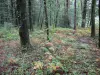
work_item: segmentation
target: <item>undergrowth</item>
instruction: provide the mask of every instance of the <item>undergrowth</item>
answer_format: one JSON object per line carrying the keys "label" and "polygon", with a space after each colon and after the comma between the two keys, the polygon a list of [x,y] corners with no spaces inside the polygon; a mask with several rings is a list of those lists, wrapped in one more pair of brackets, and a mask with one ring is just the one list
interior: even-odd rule
{"label": "undergrowth", "polygon": [[[13,49],[12,46],[8,46],[8,45],[3,48],[5,52],[4,51],[5,56],[6,56],[4,61],[2,62],[2,66],[0,63],[0,70],[3,69],[2,74],[3,75],[51,75],[49,74],[53,75],[52,73],[59,69],[65,73],[71,72],[71,74],[77,75],[84,74],[88,73],[88,75],[96,75],[97,71],[95,70],[97,69],[96,66],[95,58],[91,58],[95,56],[91,54],[92,46],[87,41],[87,39],[91,41],[89,41],[92,45],[92,40],[91,40],[86,37],[90,35],[90,30],[89,28],[83,29],[79,29],[76,31],[71,29],[61,28],[50,29],[50,34],[51,42],[48,42],[46,39],[46,35],[45,30],[41,30],[32,32],[30,34],[31,39],[31,43],[34,48],[35,49],[30,52],[24,53],[22,53],[19,46],[15,45],[15,46]],[[17,40],[19,40],[18,32],[19,31],[15,29],[7,30],[2,28],[1,30],[0,28],[0,39],[8,41]],[[3,56],[2,53],[1,56]],[[84,35],[84,39],[83,37]],[[81,41],[80,39],[81,37]],[[1,48],[0,50],[1,52]]]}

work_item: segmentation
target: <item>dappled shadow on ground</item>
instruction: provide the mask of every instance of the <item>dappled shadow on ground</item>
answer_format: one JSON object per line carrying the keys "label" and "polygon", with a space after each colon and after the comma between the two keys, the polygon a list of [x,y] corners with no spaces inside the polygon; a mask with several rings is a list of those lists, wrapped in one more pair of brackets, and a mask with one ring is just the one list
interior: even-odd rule
{"label": "dappled shadow on ground", "polygon": [[99,70],[100,66],[100,50],[96,47],[96,43],[94,39],[89,37],[90,33],[91,32],[87,30],[87,33],[86,33],[81,30],[76,31],[70,29],[66,30],[68,29],[64,30],[56,30],[56,31],[52,33],[51,42],[46,41],[46,36],[42,33],[38,33],[41,35],[33,36],[31,39],[31,43],[33,47],[34,48],[30,51],[25,52],[27,53],[22,53],[21,51],[20,44],[19,40],[14,41],[14,40],[9,41],[5,41],[0,39],[0,73],[4,72],[3,71],[7,72],[10,68],[9,74],[15,70],[16,70],[19,72],[20,69],[22,73],[24,68],[24,71],[28,71],[32,75],[34,75],[34,73],[37,73],[37,75],[39,70],[41,74],[42,75],[46,75],[48,74],[43,72],[46,71],[53,72],[58,68],[63,68],[61,69],[67,72],[80,73],[87,72],[91,75],[94,71],[96,75],[97,74],[97,70]]}

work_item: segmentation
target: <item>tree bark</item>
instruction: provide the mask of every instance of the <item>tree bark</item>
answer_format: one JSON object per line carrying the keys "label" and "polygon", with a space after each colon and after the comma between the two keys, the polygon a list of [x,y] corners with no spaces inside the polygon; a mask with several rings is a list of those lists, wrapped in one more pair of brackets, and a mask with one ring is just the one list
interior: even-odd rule
{"label": "tree bark", "polygon": [[45,22],[47,34],[47,40],[49,40],[49,27],[48,22],[47,9],[47,5],[46,7],[47,3],[46,5],[46,0],[44,0],[44,6],[45,18]]}
{"label": "tree bark", "polygon": [[83,0],[80,0],[81,4],[81,12],[83,9]]}
{"label": "tree bark", "polygon": [[100,0],[99,1],[98,9],[99,8],[98,10],[99,14],[99,49],[100,47]]}
{"label": "tree bark", "polygon": [[96,0],[92,0],[91,13],[91,37],[94,37],[95,35],[95,12]]}
{"label": "tree bark", "polygon": [[33,31],[32,19],[32,7],[31,0],[28,1],[29,7],[29,20],[30,26],[30,30]]}
{"label": "tree bark", "polygon": [[66,11],[68,15],[69,5],[69,0],[66,0]]}
{"label": "tree bark", "polygon": [[51,15],[52,17],[51,10],[51,3],[52,5],[51,0],[50,1],[50,27],[52,25],[51,22],[52,24],[51,19]]}
{"label": "tree bark", "polygon": [[75,0],[74,5],[74,30],[76,30],[76,0]]}
{"label": "tree bark", "polygon": [[19,15],[20,19],[21,23],[20,22],[19,34],[20,38],[21,46],[25,48],[30,46],[29,34],[28,29],[26,17],[26,1],[24,0],[17,0],[17,8],[18,6],[17,10],[18,8],[18,12],[20,12],[20,17]]}
{"label": "tree bark", "polygon": [[[66,6],[65,13],[67,24],[64,25],[68,25],[65,27],[70,28],[71,27],[70,24],[69,13],[68,14],[69,10],[68,12],[69,8],[70,0],[66,0]],[[65,21],[65,23],[66,23],[66,22]]]}
{"label": "tree bark", "polygon": [[59,0],[56,0],[57,4],[56,3],[57,8],[56,15],[55,23],[55,27],[57,27],[58,21],[59,11],[60,7]]}
{"label": "tree bark", "polygon": [[11,0],[11,13],[12,23],[15,21],[12,19],[14,19],[13,14],[13,0]]}
{"label": "tree bark", "polygon": [[[43,15],[41,14],[43,9],[42,10],[43,5],[42,7],[43,3],[42,0],[40,0],[40,4],[38,5],[40,5],[39,10],[40,8],[38,16],[38,25],[42,26],[41,25],[41,23],[42,19],[41,19]],[[41,30],[41,27],[40,28]]]}
{"label": "tree bark", "polygon": [[82,23],[81,27],[84,28],[85,28],[86,21],[86,17],[87,7],[87,0],[84,0],[84,5],[82,15]]}

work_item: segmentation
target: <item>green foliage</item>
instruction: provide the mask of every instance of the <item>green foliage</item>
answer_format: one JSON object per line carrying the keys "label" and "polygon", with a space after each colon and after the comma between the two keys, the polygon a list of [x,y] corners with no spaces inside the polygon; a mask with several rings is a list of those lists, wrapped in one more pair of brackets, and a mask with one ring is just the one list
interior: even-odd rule
{"label": "green foliage", "polygon": [[36,73],[38,75],[43,75],[43,71],[41,70],[37,70]]}
{"label": "green foliage", "polygon": [[52,36],[56,31],[56,28],[52,28],[54,29],[50,29],[50,32]]}
{"label": "green foliage", "polygon": [[14,28],[13,28],[10,30],[8,30],[4,28],[0,28],[0,35],[1,33],[0,37],[5,40],[18,40],[19,37],[17,36],[19,36],[18,31]]}
{"label": "green foliage", "polygon": [[62,41],[65,41],[66,43],[70,42],[71,43],[76,42],[76,39],[72,38],[67,38]]}
{"label": "green foliage", "polygon": [[48,48],[44,47],[42,48],[43,52],[48,52],[49,51]]}

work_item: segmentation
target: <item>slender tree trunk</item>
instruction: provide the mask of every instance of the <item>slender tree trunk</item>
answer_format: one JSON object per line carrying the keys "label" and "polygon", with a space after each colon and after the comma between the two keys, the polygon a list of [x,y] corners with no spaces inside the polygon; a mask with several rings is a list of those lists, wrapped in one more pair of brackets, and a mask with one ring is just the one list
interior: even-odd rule
{"label": "slender tree trunk", "polygon": [[26,16],[26,1],[24,0],[17,0],[17,8],[19,13],[20,11],[20,16],[19,16],[21,21],[19,30],[19,34],[20,38],[21,46],[25,48],[26,47],[30,47],[30,44],[29,35],[27,23]]}
{"label": "slender tree trunk", "polygon": [[87,0],[84,0],[84,6],[82,14],[82,23],[81,27],[85,28],[86,21],[86,17],[87,7]]}
{"label": "slender tree trunk", "polygon": [[57,8],[56,15],[55,23],[55,27],[57,27],[58,21],[59,11],[60,7],[59,0],[56,0],[57,4],[56,3]]}
{"label": "slender tree trunk", "polygon": [[40,22],[41,28],[39,29],[42,29],[44,22],[44,20],[45,16],[44,18],[45,14],[43,10],[42,14],[43,13],[41,16],[41,18]]}
{"label": "slender tree trunk", "polygon": [[49,40],[49,28],[48,21],[47,8],[46,0],[44,0],[44,6],[45,18],[45,22],[47,33],[47,40]]}
{"label": "slender tree trunk", "polygon": [[68,16],[69,4],[69,0],[66,0],[66,7],[67,9],[66,10]]}
{"label": "slender tree trunk", "polygon": [[[69,27],[70,29],[70,24],[69,13],[68,14],[69,10],[68,12],[69,8],[70,0],[66,0],[66,4],[65,15],[66,19],[64,22],[65,25],[68,25],[65,27]],[[66,22],[65,21],[67,21],[67,24],[65,24]]]}
{"label": "slender tree trunk", "polygon": [[51,0],[50,1],[50,27],[52,25],[51,22]]}
{"label": "slender tree trunk", "polygon": [[81,12],[83,9],[83,0],[80,0],[81,4]]}
{"label": "slender tree trunk", "polygon": [[75,0],[74,5],[74,30],[76,30],[76,0]]}
{"label": "slender tree trunk", "polygon": [[40,26],[40,22],[41,12],[42,10],[41,9],[42,7],[40,5],[40,9],[38,19],[38,23]]}
{"label": "slender tree trunk", "polygon": [[83,9],[83,0],[80,0],[81,4],[81,15],[82,17]]}
{"label": "slender tree trunk", "polygon": [[41,28],[39,29],[42,29],[43,25],[44,18],[44,14],[41,19],[41,24],[40,22]]}
{"label": "slender tree trunk", "polygon": [[41,23],[41,19],[42,7],[43,3],[42,5],[42,0],[40,0],[40,4],[38,5],[40,5],[39,10],[40,8],[38,16],[38,25],[41,25],[40,21]]}
{"label": "slender tree trunk", "polygon": [[95,35],[95,12],[96,0],[92,0],[91,13],[91,37],[94,37]]}
{"label": "slender tree trunk", "polygon": [[32,9],[31,0],[28,1],[29,7],[29,20],[30,26],[30,30],[33,31],[32,19]]}
{"label": "slender tree trunk", "polygon": [[99,1],[99,6],[98,4],[99,11],[98,9],[99,15],[99,49],[100,47],[100,0]]}
{"label": "slender tree trunk", "polygon": [[20,0],[16,0],[16,8],[15,12],[16,20],[16,25],[19,26],[20,26],[21,20],[21,13],[20,9],[21,11],[20,4]]}
{"label": "slender tree trunk", "polygon": [[90,22],[91,18],[91,13],[90,15],[91,11],[92,10],[88,10],[88,18],[87,27],[91,26]]}
{"label": "slender tree trunk", "polygon": [[14,20],[13,13],[13,0],[11,0],[11,16],[12,20],[11,18],[12,22],[13,24],[14,22],[13,18]]}

